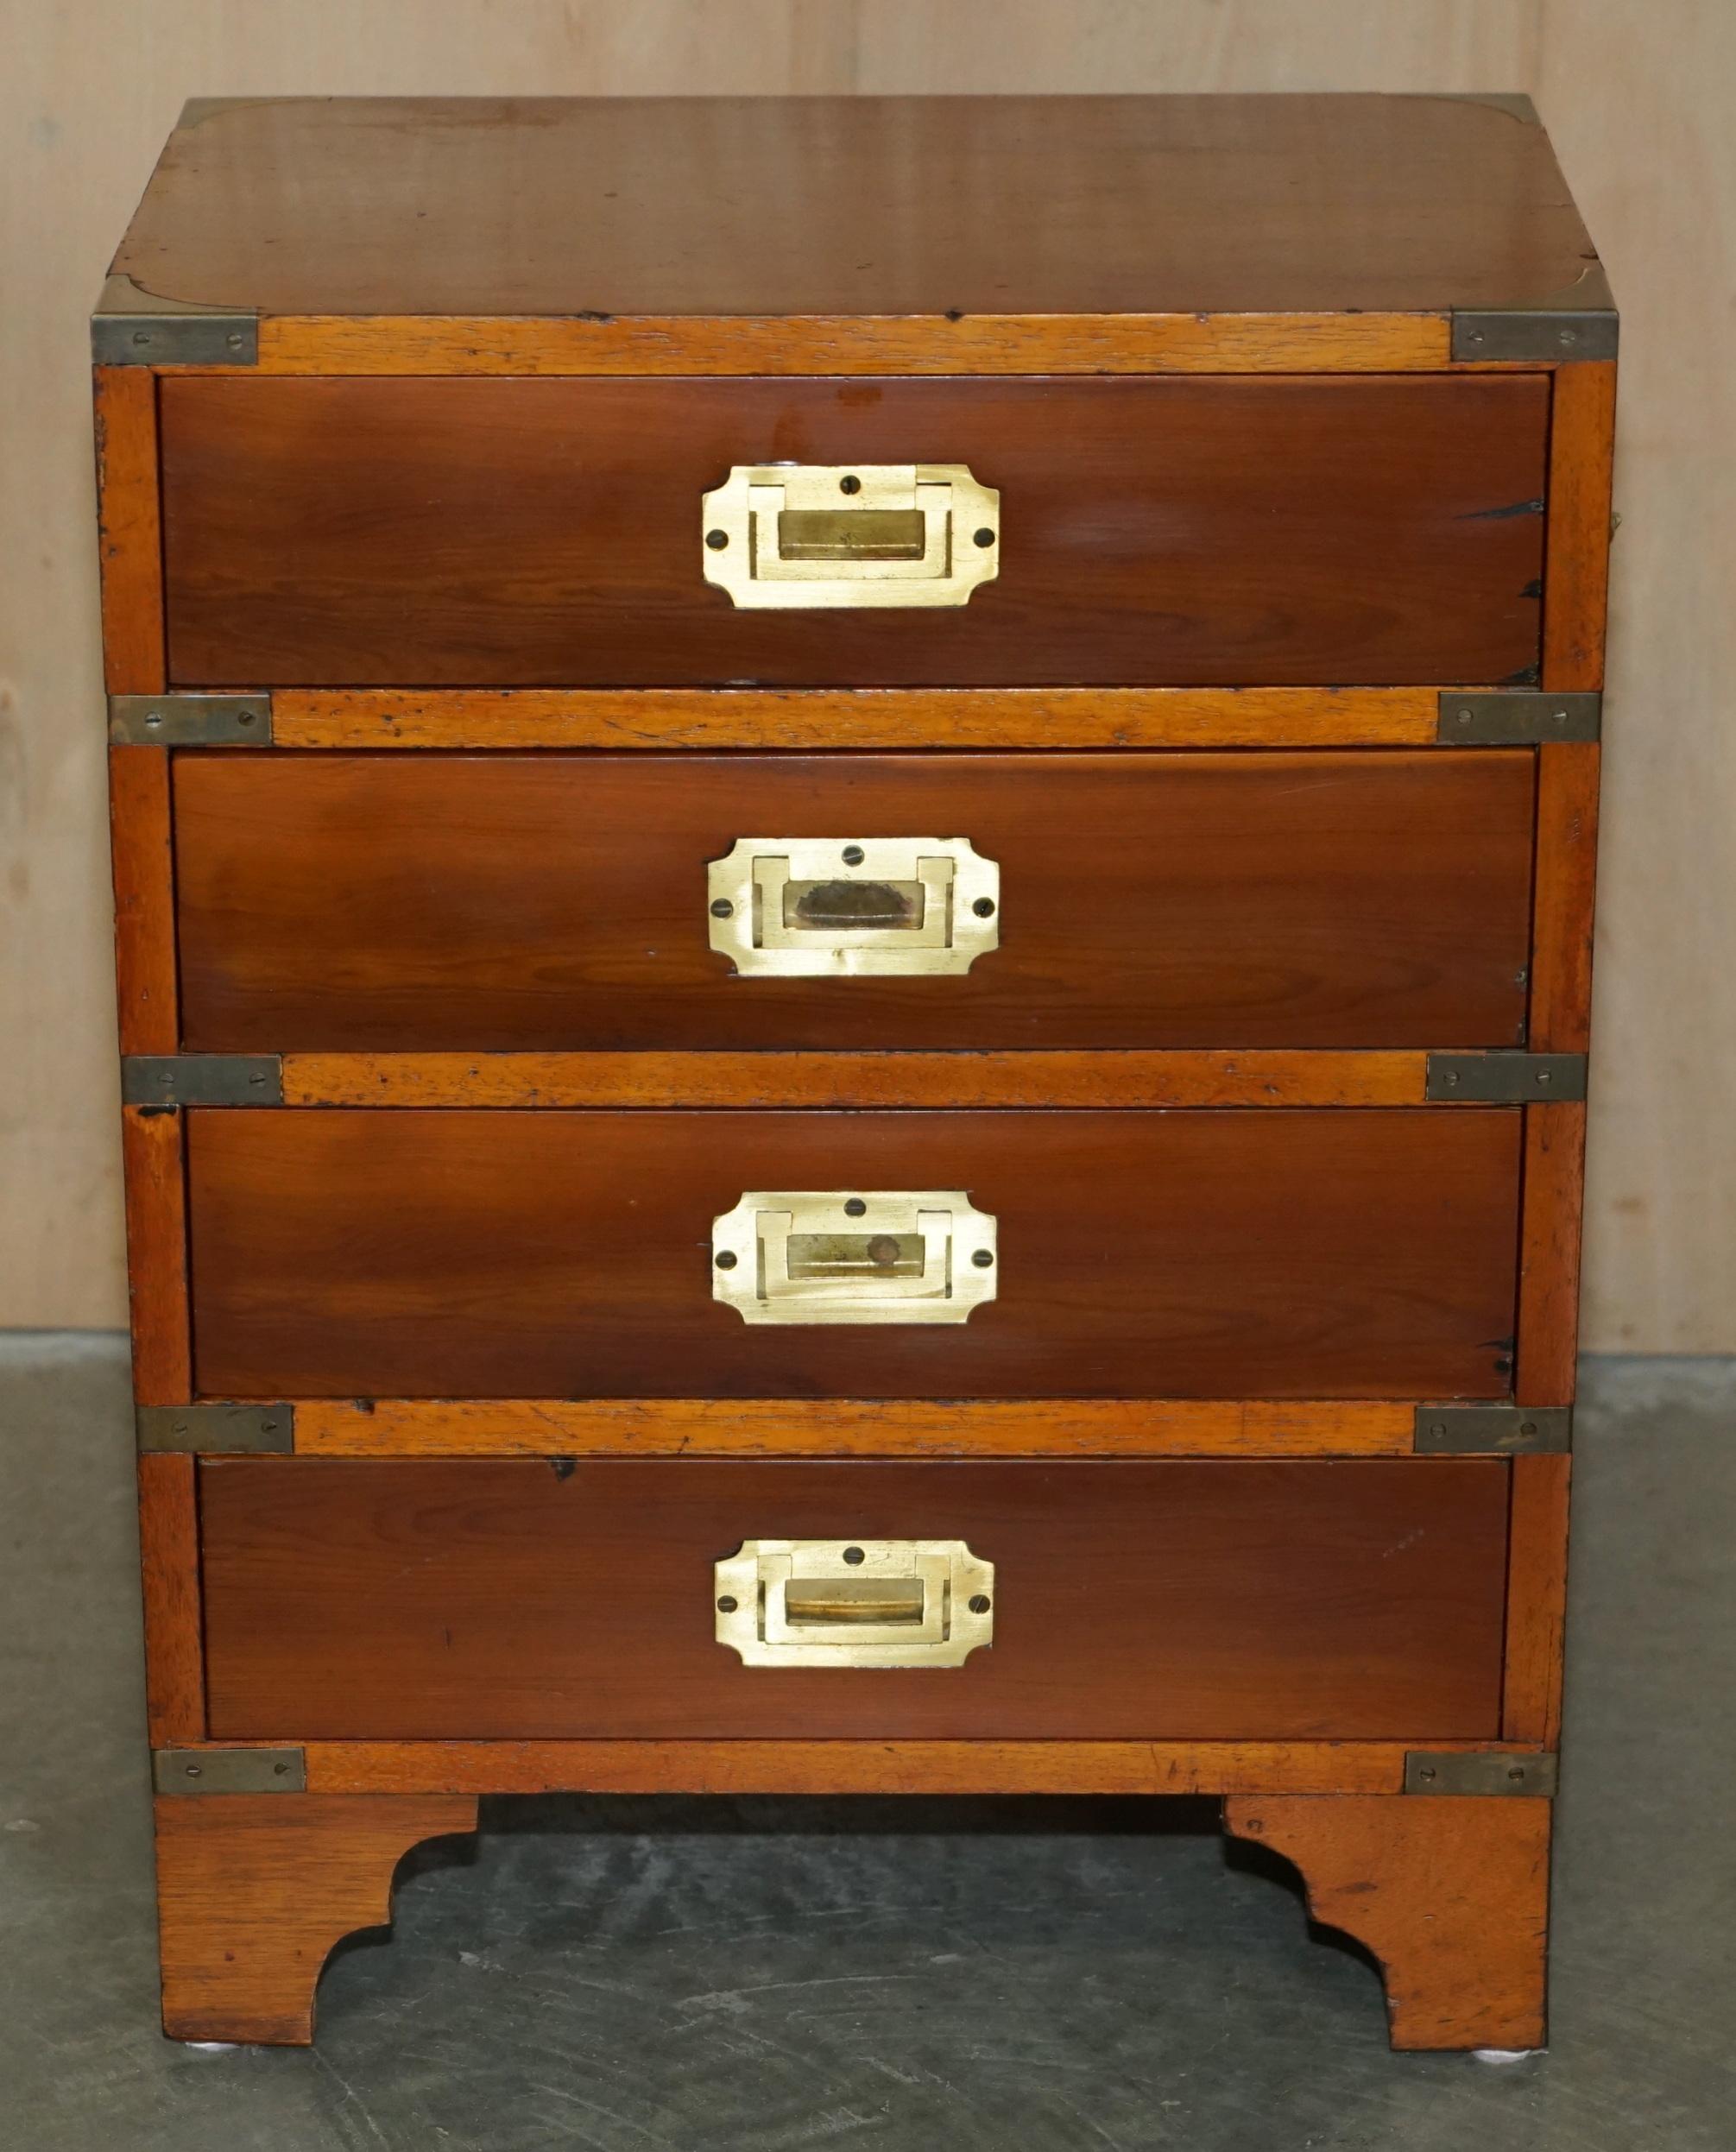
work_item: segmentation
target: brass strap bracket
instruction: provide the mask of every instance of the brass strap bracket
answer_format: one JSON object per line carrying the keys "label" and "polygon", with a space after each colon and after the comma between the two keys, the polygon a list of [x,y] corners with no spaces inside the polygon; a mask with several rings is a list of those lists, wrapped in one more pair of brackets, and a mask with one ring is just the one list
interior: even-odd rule
{"label": "brass strap bracket", "polygon": [[1424,1093],[1427,1101],[1476,1104],[1527,1104],[1583,1101],[1587,1095],[1587,1058],[1581,1054],[1495,1051],[1486,1052],[1433,1051],[1426,1057]]}
{"label": "brass strap bracket", "polygon": [[1546,306],[1528,310],[1455,310],[1451,316],[1450,359],[1457,364],[1480,362],[1551,365],[1568,361],[1608,361],[1617,357],[1619,319],[1613,308],[1571,308]]}
{"label": "brass strap bracket", "polygon": [[1572,1407],[1535,1407],[1501,1403],[1487,1404],[1421,1404],[1416,1408],[1413,1443],[1416,1455],[1485,1455],[1568,1454],[1572,1448]]}
{"label": "brass strap bracket", "polygon": [[144,291],[130,276],[117,273],[108,277],[91,319],[92,363],[105,366],[136,365],[254,365],[258,362],[259,317],[256,310],[204,305],[164,298]]}
{"label": "brass strap bracket", "polygon": [[163,1749],[153,1752],[153,1785],[157,1795],[175,1795],[299,1793],[306,1791],[306,1754],[300,1747]]}
{"label": "brass strap bracket", "polygon": [[280,1107],[283,1102],[282,1063],[277,1055],[193,1054],[176,1056],[129,1056],[123,1057],[123,1103],[128,1106]]}
{"label": "brass strap bracket", "polygon": [[1551,1752],[1449,1751],[1410,1751],[1405,1755],[1404,1791],[1408,1795],[1472,1795],[1480,1797],[1555,1796],[1558,1781],[1557,1757]]}
{"label": "brass strap bracket", "polygon": [[141,1452],[188,1452],[204,1454],[293,1453],[294,1408],[288,1403],[256,1404],[201,1404],[170,1406],[142,1405],[136,1408],[136,1445]]}
{"label": "brass strap bracket", "polygon": [[1437,739],[1441,743],[1474,746],[1536,745],[1555,742],[1595,742],[1600,738],[1602,696],[1599,691],[1579,691],[1551,693],[1531,690],[1441,691],[1437,705]]}
{"label": "brass strap bracket", "polygon": [[198,746],[269,746],[272,742],[272,704],[269,694],[180,693],[155,696],[115,695],[108,698],[110,743],[116,745]]}

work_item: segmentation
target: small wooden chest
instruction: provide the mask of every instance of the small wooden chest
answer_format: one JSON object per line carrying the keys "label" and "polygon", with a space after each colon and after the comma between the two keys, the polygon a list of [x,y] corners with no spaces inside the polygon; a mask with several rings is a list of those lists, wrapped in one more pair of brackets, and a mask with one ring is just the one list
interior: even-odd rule
{"label": "small wooden chest", "polygon": [[94,323],[129,1218],[167,2029],[179,2038],[305,2042],[329,1947],[381,1917],[404,1848],[473,1825],[479,1793],[556,1790],[1202,1792],[1304,1872],[1315,1911],[1375,1953],[1401,2048],[1540,2045],[1567,1516],[1616,317],[1541,129],[1522,98],[1296,97],[1029,99],[242,100],[189,106],[121,249]]}

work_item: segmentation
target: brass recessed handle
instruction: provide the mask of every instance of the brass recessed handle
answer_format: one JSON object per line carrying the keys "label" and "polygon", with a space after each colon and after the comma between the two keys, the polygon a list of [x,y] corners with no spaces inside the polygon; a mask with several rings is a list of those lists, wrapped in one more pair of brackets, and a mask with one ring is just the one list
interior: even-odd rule
{"label": "brass recessed handle", "polygon": [[747,1666],[959,1667],[974,1650],[992,1644],[995,1600],[994,1566],[978,1558],[963,1540],[854,1540],[750,1539],[713,1568],[716,1641],[737,1651]]}
{"label": "brass recessed handle", "polygon": [[813,466],[773,464],[733,467],[725,483],[702,497],[701,560],[705,581],[725,589],[737,608],[963,607],[976,587],[997,576],[1001,540],[999,492],[979,484],[963,464]]}
{"label": "brass recessed handle", "polygon": [[998,1268],[997,1221],[974,1206],[965,1191],[750,1191],[712,1223],[713,1298],[733,1307],[748,1324],[786,1325],[956,1324],[967,1322],[975,1307],[995,1298]]}
{"label": "brass recessed handle", "polygon": [[1001,880],[999,864],[978,855],[969,839],[957,837],[836,838],[739,837],[725,856],[707,863],[709,946],[729,957],[740,975],[786,977],[934,976],[962,974],[1000,941]]}

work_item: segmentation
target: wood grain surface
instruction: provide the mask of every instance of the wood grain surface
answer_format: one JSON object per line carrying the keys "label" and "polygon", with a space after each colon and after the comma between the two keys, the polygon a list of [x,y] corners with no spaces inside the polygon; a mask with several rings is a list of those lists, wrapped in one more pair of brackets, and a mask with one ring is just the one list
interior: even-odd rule
{"label": "wood grain surface", "polygon": [[432,1797],[202,1795],[158,1797],[155,1805],[164,2030],[174,2040],[306,2046],[312,2038],[314,1991],[328,1954],[344,1934],[388,1921],[393,1874],[401,1856],[426,1839],[469,1832],[476,1827],[477,1802],[463,1795]]}
{"label": "wood grain surface", "polygon": [[562,1400],[369,1400],[304,1401],[295,1410],[295,1453],[323,1456],[462,1455],[758,1457],[816,1455],[850,1457],[1410,1455],[1413,1452],[1415,1407],[1402,1404],[1360,1402],[1137,1401],[829,1400],[820,1417],[805,1402],[771,1399]]}
{"label": "wood grain surface", "polygon": [[109,751],[110,840],[114,892],[115,962],[120,1048],[124,1054],[174,1054],[180,1046],[171,792],[168,750],[146,747],[111,747]]}
{"label": "wood grain surface", "polygon": [[148,368],[104,367],[93,369],[103,634],[106,685],[110,693],[155,693],[165,685],[162,540],[160,502],[156,382]]}
{"label": "wood grain surface", "polygon": [[[520,1111],[194,1110],[189,1116],[193,1300],[199,1392],[216,1397],[961,1396],[1444,1398],[1506,1395],[1512,1364],[1519,1112],[1440,1111],[706,1113]],[[748,1190],[962,1188],[1000,1221],[999,1297],[962,1326],[753,1327],[711,1297],[710,1223]]]}
{"label": "wood grain surface", "polygon": [[[1548,381],[1526,375],[1460,377],[636,381],[165,378],[161,391],[171,675],[180,685],[1282,685],[1491,683],[1533,678],[1539,649]],[[741,610],[702,578],[701,496],[737,465],[781,458],[812,464],[959,462],[1001,494],[1001,572],[962,609]]]}
{"label": "wood grain surface", "polygon": [[128,1107],[123,1110],[122,1144],[124,1177],[133,1382],[136,1401],[148,1404],[184,1403],[192,1396],[186,1207],[183,1117],[178,1110]]}
{"label": "wood grain surface", "polygon": [[[184,1044],[193,1050],[643,1050],[1510,1046],[1524,1042],[1536,758],[1524,752],[925,756],[181,755],[174,767],[175,868]],[[744,976],[708,943],[706,867],[748,835],[769,840],[897,836],[963,836],[1000,868],[1001,945],[956,977],[791,979]]]}
{"label": "wood grain surface", "polygon": [[[486,1737],[1385,1739],[1498,1738],[1507,1530],[1507,1462],[1493,1460],[1184,1463],[586,1463],[559,1471],[545,1460],[435,1462],[233,1459],[200,1464],[210,1724],[215,1739],[479,1739]],[[714,1638],[712,1564],[748,1539],[761,1537],[960,1538],[995,1567],[994,1641],[956,1670],[750,1668]]]}
{"label": "wood grain surface", "polygon": [[862,1742],[793,1739],[735,1740],[309,1742],[304,1748],[309,1790],[326,1793],[541,1792],[786,1794],[950,1793],[1177,1795],[1276,1793],[1398,1793],[1404,1783],[1405,1749],[1400,1743],[915,1740]]}
{"label": "wood grain surface", "polygon": [[170,144],[114,264],[153,290],[277,315],[927,316],[934,325],[978,314],[1404,312],[1531,303],[1581,277],[1588,243],[1542,130],[1489,104],[1442,98],[802,98],[245,99],[196,105]]}
{"label": "wood grain surface", "polygon": [[1505,1738],[1553,1748],[1559,1739],[1568,1556],[1570,1458],[1563,1455],[1517,1455],[1512,1461],[1507,1627],[1502,1728]]}
{"label": "wood grain surface", "polygon": [[1289,1859],[1302,1871],[1312,1917],[1354,1938],[1376,1956],[1384,1972],[1392,2043],[1398,2049],[1536,2049],[1545,2044],[1545,1961],[1551,1802],[1537,1798],[1352,1795],[1323,1797],[1234,1797],[1226,1802],[1226,1828]]}
{"label": "wood grain surface", "polygon": [[1579,1323],[1581,1217],[1583,1199],[1587,1109],[1581,1102],[1527,1109],[1521,1215],[1518,1349],[1514,1392],[1520,1403],[1546,1406],[1570,1404],[1575,1393]]}
{"label": "wood grain surface", "polygon": [[273,695],[274,742],[282,748],[353,748],[860,749],[911,748],[1069,749],[1430,746],[1437,739],[1438,691],[1416,688],[1272,689],[1231,688],[670,690],[658,692],[556,690],[279,690]]}
{"label": "wood grain surface", "polygon": [[201,1741],[205,1732],[202,1618],[195,1460],[188,1454],[145,1453],[138,1458],[139,1517],[148,1739],[153,1749]]}
{"label": "wood grain surface", "polygon": [[1570,364],[1558,369],[1553,378],[1550,475],[1550,522],[1545,600],[1543,683],[1547,688],[1567,690],[1600,689],[1604,685],[1616,393],[1616,365],[1609,362]]}

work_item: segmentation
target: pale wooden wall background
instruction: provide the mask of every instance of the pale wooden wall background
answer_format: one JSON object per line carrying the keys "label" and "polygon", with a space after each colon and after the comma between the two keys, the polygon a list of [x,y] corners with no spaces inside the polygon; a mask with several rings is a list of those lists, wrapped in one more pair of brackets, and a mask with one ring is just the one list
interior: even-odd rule
{"label": "pale wooden wall background", "polygon": [[1736,733],[1727,703],[1736,673],[1736,12],[1733,0],[0,0],[0,1326],[111,1326],[123,1316],[85,316],[107,259],[182,99],[191,94],[1528,89],[1537,99],[1612,272],[1625,318],[1617,595],[1599,985],[1588,1343],[1652,1352],[1736,1351],[1736,1120],[1724,1106],[1736,1055]]}

